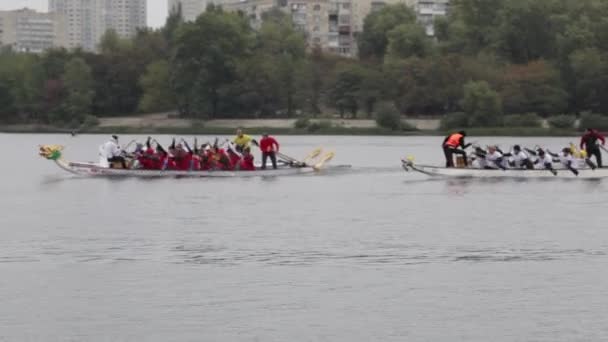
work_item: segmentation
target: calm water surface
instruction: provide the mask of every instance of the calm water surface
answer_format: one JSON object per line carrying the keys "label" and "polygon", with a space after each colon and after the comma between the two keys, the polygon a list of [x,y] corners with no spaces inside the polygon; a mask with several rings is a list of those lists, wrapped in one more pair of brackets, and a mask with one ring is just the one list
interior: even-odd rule
{"label": "calm water surface", "polygon": [[[300,157],[319,145],[338,152],[334,164],[353,164],[353,169],[337,173],[280,178],[115,180],[75,178],[35,155],[38,143],[67,144],[66,159],[95,160],[98,146],[106,136],[0,135],[0,144],[5,147],[0,182],[0,341],[491,341],[596,341],[608,339],[608,268],[607,181],[427,181],[424,177],[405,173],[399,167],[399,157],[413,154],[418,162],[441,162],[440,137],[279,137],[285,152]],[[547,145],[557,149],[572,139],[483,139],[480,143]]]}

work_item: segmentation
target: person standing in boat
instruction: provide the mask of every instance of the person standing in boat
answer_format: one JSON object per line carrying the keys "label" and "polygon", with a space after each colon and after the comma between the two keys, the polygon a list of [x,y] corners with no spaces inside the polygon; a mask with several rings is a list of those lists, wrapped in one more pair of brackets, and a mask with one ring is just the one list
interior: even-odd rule
{"label": "person standing in boat", "polygon": [[453,158],[454,154],[461,155],[463,156],[465,166],[468,166],[467,155],[465,149],[469,147],[472,144],[465,144],[466,131],[461,131],[448,135],[444,140],[442,146],[445,155],[446,161],[446,167],[450,168],[454,166],[454,162]]}
{"label": "person standing in boat", "polygon": [[236,137],[231,141],[235,144],[236,148],[236,152],[243,153],[244,149],[250,147],[251,142],[252,144],[258,145],[257,141],[256,141],[250,136],[243,133],[242,129],[238,128],[236,132]]}
{"label": "person standing in boat", "polygon": [[276,155],[279,151],[279,143],[274,138],[270,136],[266,133],[264,133],[262,138],[260,141],[259,146],[261,150],[262,154],[262,170],[266,169],[266,164],[268,157],[272,161],[273,169],[277,169],[277,162]]}
{"label": "person standing in boat", "polygon": [[112,135],[111,139],[107,142],[101,146],[100,151],[102,155],[107,161],[110,167],[113,167],[113,163],[120,163],[123,169],[127,168],[125,159],[123,156],[123,152],[119,144],[118,137],[117,135]]}
{"label": "person standing in boat", "polygon": [[606,140],[605,137],[596,130],[591,128],[587,128],[584,134],[581,138],[580,147],[581,150],[585,150],[587,154],[586,158],[590,158],[595,155],[597,167],[602,167],[602,157],[600,149],[598,145],[598,140],[601,141],[601,145],[605,145]]}

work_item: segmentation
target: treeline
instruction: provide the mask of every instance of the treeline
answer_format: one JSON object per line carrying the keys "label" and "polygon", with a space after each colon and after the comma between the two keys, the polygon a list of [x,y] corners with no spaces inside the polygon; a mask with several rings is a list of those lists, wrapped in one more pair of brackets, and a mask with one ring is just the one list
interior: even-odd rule
{"label": "treeline", "polygon": [[[238,13],[228,13],[212,6],[193,23],[182,23],[179,14],[171,15],[161,30],[141,30],[132,40],[123,40],[110,31],[103,38],[98,55],[81,51],[52,50],[42,55],[21,54],[4,51],[0,54],[0,120],[7,122],[35,122],[68,125],[94,124],[95,116],[102,116],[177,110],[181,116],[202,119],[244,117],[302,117],[336,113],[343,117],[373,117],[377,112],[425,116],[446,115],[443,127],[498,126],[528,126],[544,117],[570,113],[550,120],[556,126],[571,126],[575,115],[582,113],[608,113],[608,1],[586,0],[453,0],[449,17],[436,20],[434,38],[428,37],[411,9],[403,5],[388,6],[366,17],[363,31],[358,37],[359,59],[338,58],[306,46],[306,38],[293,24],[290,18],[278,10],[266,13],[260,28],[253,30],[247,17]],[[584,114],[585,118],[608,126],[602,115]]]}

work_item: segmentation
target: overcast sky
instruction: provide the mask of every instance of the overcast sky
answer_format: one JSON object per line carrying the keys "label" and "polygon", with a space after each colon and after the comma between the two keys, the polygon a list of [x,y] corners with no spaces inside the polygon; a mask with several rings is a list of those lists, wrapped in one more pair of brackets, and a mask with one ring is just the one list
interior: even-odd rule
{"label": "overcast sky", "polygon": [[[154,27],[159,27],[164,24],[167,14],[167,0],[148,0],[148,25]],[[0,0],[0,10],[11,10],[26,7],[46,12],[48,9],[48,0]]]}

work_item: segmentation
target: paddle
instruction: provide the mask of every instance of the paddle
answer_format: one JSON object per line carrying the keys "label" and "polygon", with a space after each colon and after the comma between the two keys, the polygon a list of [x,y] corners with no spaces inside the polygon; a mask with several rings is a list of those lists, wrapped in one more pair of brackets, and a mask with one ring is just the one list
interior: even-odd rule
{"label": "paddle", "polygon": [[276,152],[276,155],[280,158],[284,160],[298,165],[302,164],[301,162],[294,158],[286,155],[280,152]]}
{"label": "paddle", "polygon": [[311,161],[316,158],[322,153],[322,149],[320,148],[316,148],[318,149],[313,150],[310,154],[303,159],[303,163],[306,164],[307,164],[309,160]]}
{"label": "paddle", "polygon": [[[571,162],[565,163],[561,162],[561,158],[560,157],[560,162],[569,170],[574,174],[577,176],[579,175],[579,171],[572,167]],[[546,153],[547,153],[553,157],[555,158],[559,158],[559,155],[551,152],[548,148],[546,151]]]}
{"label": "paddle", "polygon": [[319,171],[323,166],[325,163],[333,159],[335,155],[335,153],[334,152],[330,152],[321,158],[321,159],[318,163],[313,166],[313,168],[315,171]]}

